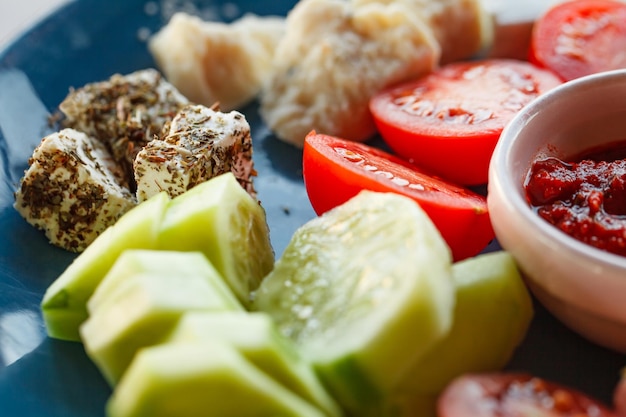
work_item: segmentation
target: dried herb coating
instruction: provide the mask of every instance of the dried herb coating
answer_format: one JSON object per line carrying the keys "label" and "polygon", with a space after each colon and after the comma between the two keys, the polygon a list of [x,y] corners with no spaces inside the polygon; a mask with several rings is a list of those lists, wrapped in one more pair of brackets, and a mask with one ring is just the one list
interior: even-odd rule
{"label": "dried herb coating", "polygon": [[64,129],[43,139],[29,160],[29,166],[15,194],[15,208],[29,223],[45,232],[51,243],[74,252],[81,252],[102,232],[133,206],[164,190],[174,197],[199,184],[223,173],[232,172],[245,190],[256,199],[252,178],[256,173],[253,166],[250,126],[240,112],[223,113],[214,108],[191,104],[155,70],[147,69],[123,76],[116,74],[106,81],[93,83],[72,91],[59,107],[63,115],[61,122]]}
{"label": "dried herb coating", "polygon": [[190,105],[183,108],[170,123],[166,123],[160,138],[149,142],[135,159],[134,169],[137,186],[137,199],[142,201],[161,191],[166,191],[172,197],[179,195],[191,188],[218,175],[231,171],[245,190],[252,196],[257,197],[251,179],[256,175],[252,159],[252,142],[249,125],[243,115],[235,110],[226,114],[201,105]]}
{"label": "dried herb coating", "polygon": [[113,160],[104,145],[81,132],[71,129],[66,129],[45,137],[35,150],[29,161],[29,168],[25,173],[15,194],[15,208],[32,225],[44,231],[52,243],[73,252],[81,252],[103,231],[112,224],[123,214],[135,205],[135,200],[124,179],[123,172]]}
{"label": "dried herb coating", "polygon": [[137,153],[160,132],[164,124],[172,119],[181,108],[188,103],[187,99],[182,95],[154,69],[146,69],[126,75],[114,74],[109,80],[87,84],[81,88],[71,91],[59,107],[64,115],[63,126],[74,128],[100,140],[106,145],[116,162],[122,166],[128,183],[134,189],[134,182],[132,165]]}

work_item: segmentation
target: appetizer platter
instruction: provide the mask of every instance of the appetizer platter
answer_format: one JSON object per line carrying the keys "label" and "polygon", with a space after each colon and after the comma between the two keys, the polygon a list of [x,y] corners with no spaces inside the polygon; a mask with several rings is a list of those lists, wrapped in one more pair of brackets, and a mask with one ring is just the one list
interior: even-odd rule
{"label": "appetizer platter", "polygon": [[[150,40],[180,11],[213,22],[232,22],[250,15],[283,18],[295,6],[296,0],[264,2],[245,1],[147,1],[103,2],[95,0],[77,0],[66,5],[43,20],[0,52],[0,161],[2,181],[0,185],[0,229],[5,242],[0,246],[0,416],[88,417],[105,416],[105,406],[113,390],[100,370],[88,356],[82,343],[49,336],[42,314],[42,300],[47,289],[61,275],[77,256],[77,252],[52,245],[43,232],[28,224],[15,208],[16,193],[34,150],[43,138],[57,131],[60,105],[70,93],[87,84],[107,80],[114,74],[129,74],[150,68],[168,68],[159,53],[149,47]],[[281,122],[281,109],[273,108],[274,103],[293,94],[280,88],[265,102],[249,91],[221,104],[225,112],[235,108],[248,122],[253,145],[254,168],[247,167],[247,176],[254,172],[254,186],[246,190],[258,199],[265,212],[274,256],[279,259],[300,227],[317,217],[303,179],[303,143],[294,143],[294,137],[303,140],[309,128]],[[534,315],[527,332],[502,371],[531,374],[572,388],[612,406],[613,395],[626,362],[626,356],[588,341],[565,326],[533,299]],[[340,123],[332,126],[345,137],[353,133],[359,142],[370,136],[365,115],[354,114],[364,131],[351,131]],[[379,136],[366,140],[366,146],[387,148]],[[488,253],[501,250],[497,240],[492,240],[481,252]],[[474,255],[475,249],[454,248],[463,258]],[[474,184],[476,194],[485,194],[481,176]],[[293,75],[295,63],[286,61],[286,73]],[[439,56],[451,62],[459,58],[452,54]],[[311,144],[316,139],[320,148],[324,146],[322,137],[311,138]],[[199,101],[203,98],[201,90],[193,99]],[[340,112],[336,116],[339,121],[346,115]],[[274,129],[267,126],[268,119],[274,123]],[[278,139],[276,131],[287,138]],[[424,51],[425,60],[433,59]],[[194,94],[192,86],[185,94]],[[154,154],[145,160],[154,162]]]}

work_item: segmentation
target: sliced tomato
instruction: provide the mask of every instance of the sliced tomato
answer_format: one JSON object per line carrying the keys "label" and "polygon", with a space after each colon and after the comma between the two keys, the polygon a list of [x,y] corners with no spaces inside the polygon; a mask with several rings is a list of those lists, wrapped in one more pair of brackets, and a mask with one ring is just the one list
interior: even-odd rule
{"label": "sliced tomato", "polygon": [[459,377],[450,384],[441,395],[438,402],[438,417],[514,417],[527,416],[548,417],[565,416],[578,417],[583,416],[606,417],[615,417],[615,413],[605,405],[593,398],[571,388],[527,374],[515,373],[495,373],[493,374],[471,374]]}
{"label": "sliced tomato", "polygon": [[565,2],[552,7],[535,22],[532,34],[529,61],[551,70],[566,81],[598,72],[622,68],[626,68],[626,3],[612,0],[579,0]]}
{"label": "sliced tomato", "polygon": [[485,197],[472,191],[428,174],[407,162],[384,151],[367,145],[312,132],[305,139],[303,154],[303,172],[305,186],[313,208],[317,214],[321,214],[345,202],[364,189],[381,192],[395,192],[409,197],[418,202],[434,223],[450,247],[455,261],[478,254],[495,237],[490,221]]}
{"label": "sliced tomato", "polygon": [[523,61],[504,59],[489,59],[487,60],[449,64],[422,78],[384,90],[371,99],[370,108],[380,134],[393,151],[402,157],[438,175],[463,185],[477,185],[487,183],[489,162],[495,146],[504,127],[520,109],[542,93],[560,84],[560,79],[550,72]]}

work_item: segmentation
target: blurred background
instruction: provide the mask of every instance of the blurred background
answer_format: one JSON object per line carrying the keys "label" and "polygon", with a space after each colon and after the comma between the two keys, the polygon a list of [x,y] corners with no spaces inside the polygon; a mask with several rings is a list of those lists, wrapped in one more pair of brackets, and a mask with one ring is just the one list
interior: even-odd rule
{"label": "blurred background", "polygon": [[0,0],[0,45],[4,45],[16,36],[21,32],[46,15],[52,10],[62,4],[69,2],[70,0]]}

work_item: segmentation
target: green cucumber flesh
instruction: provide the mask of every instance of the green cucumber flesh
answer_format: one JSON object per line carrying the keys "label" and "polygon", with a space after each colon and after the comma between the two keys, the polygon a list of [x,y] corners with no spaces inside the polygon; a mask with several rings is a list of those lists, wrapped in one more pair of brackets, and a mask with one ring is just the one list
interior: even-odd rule
{"label": "green cucumber flesh", "polygon": [[[181,275],[156,273],[149,271],[135,273],[119,283],[117,290],[110,293],[111,301],[101,303],[99,308],[93,310],[88,319],[80,326],[80,334],[87,353],[100,370],[107,381],[113,386],[117,383],[139,349],[159,343],[167,336],[182,315],[190,311],[212,311],[231,310],[244,311],[239,303],[233,303],[232,295],[225,299],[206,277],[201,274]],[[192,266],[194,260],[202,259],[197,263],[198,271],[202,271],[204,258],[198,258],[192,253],[180,252],[177,257],[177,263],[187,262]]]}
{"label": "green cucumber flesh", "polygon": [[434,346],[429,353],[416,363],[396,389],[398,393],[398,405],[402,403],[410,410],[398,415],[412,416],[410,409],[417,402],[424,403],[429,397],[433,410],[436,397],[452,379],[466,373],[498,371],[505,366],[526,334],[533,316],[532,300],[514,260],[509,253],[501,251],[484,254],[458,262],[453,265],[453,278],[456,289],[457,298],[453,325],[448,335]]}
{"label": "green cucumber flesh", "polygon": [[[200,276],[207,280],[212,288],[216,304],[221,303],[233,309],[243,308],[221,276],[204,255],[199,252],[184,252],[160,250],[138,249],[129,249],[121,254],[93,293],[87,304],[87,312],[92,312],[111,302],[115,302],[116,293],[123,292],[123,284],[134,275],[139,274],[162,275],[171,275],[183,278],[189,276]],[[174,286],[171,291],[177,291]]]}
{"label": "green cucumber flesh", "polygon": [[264,209],[239,184],[232,173],[223,174],[197,186],[172,200],[168,208],[159,232],[159,245],[162,249],[203,252],[224,278],[231,289],[244,305],[249,305],[250,293],[257,288],[262,278],[273,268],[274,258]]}
{"label": "green cucumber flesh", "polygon": [[167,343],[196,343],[205,340],[219,340],[232,346],[248,360],[272,378],[304,399],[323,410],[328,417],[337,417],[343,415],[339,406],[322,385],[310,363],[304,360],[290,340],[279,333],[272,319],[264,313],[212,312],[189,312],[182,317],[168,338]]}
{"label": "green cucumber flesh", "polygon": [[[414,363],[448,332],[451,326],[454,303],[454,290],[451,277],[451,259],[449,249],[430,219],[414,201],[396,194],[364,191],[351,200],[320,217],[312,220],[298,229],[271,273],[264,279],[255,295],[253,308],[270,313],[282,333],[292,339],[307,358],[313,362],[323,378],[344,407],[361,416],[377,414],[376,408]],[[371,399],[370,403],[363,403],[363,399]]]}
{"label": "green cucumber flesh", "polygon": [[234,347],[215,341],[204,341],[196,344],[170,343],[144,349],[139,353],[115,390],[107,404],[107,417],[256,417],[260,416],[293,417],[325,417],[325,414],[275,381],[248,361]]}
{"label": "green cucumber flesh", "polygon": [[117,223],[107,229],[83,252],[65,270],[46,290],[41,304],[44,321],[49,336],[60,339],[74,341],[80,341],[79,328],[88,315],[85,305],[98,285],[122,252],[130,248],[156,248],[158,227],[168,205],[169,199],[166,193],[161,193],[132,209],[120,218]]}

